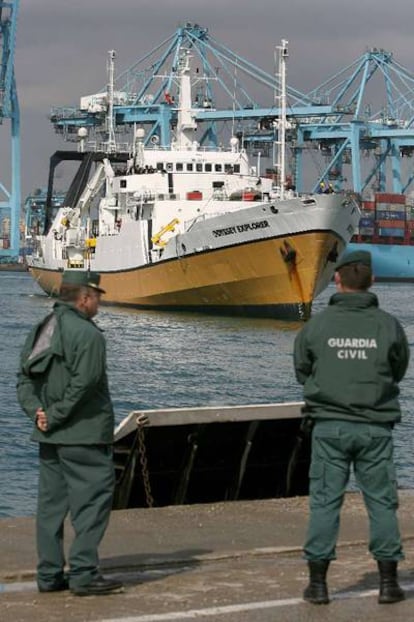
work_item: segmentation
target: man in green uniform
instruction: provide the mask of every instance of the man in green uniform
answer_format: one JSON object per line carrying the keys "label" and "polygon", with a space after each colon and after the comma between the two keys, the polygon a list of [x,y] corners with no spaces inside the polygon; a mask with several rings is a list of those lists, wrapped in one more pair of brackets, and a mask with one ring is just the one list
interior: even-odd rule
{"label": "man in green uniform", "polygon": [[393,603],[404,599],[404,593],[397,581],[397,565],[403,554],[396,512],[398,505],[397,488],[393,458],[392,428],[401,418],[398,384],[404,376],[409,363],[409,350],[404,330],[395,318],[379,308],[377,297],[368,290],[373,281],[370,252],[357,251],[344,256],[336,266],[335,281],[337,292],[331,297],[327,309],[313,317],[297,335],[294,348],[294,363],[297,380],[303,384],[306,416],[313,426],[310,474],[310,515],[304,553],[308,562],[310,581],[304,593],[304,600],[318,604],[329,602],[326,578],[329,562],[335,558],[341,508],[352,464],[356,480],[363,494],[370,522],[369,550],[378,564],[380,579],[379,603]]}
{"label": "man in green uniform", "polygon": [[[36,524],[38,557],[37,580],[39,592],[50,592],[70,589],[76,596],[106,594],[122,591],[122,584],[103,578],[99,571],[98,547],[107,526],[111,510],[114,485],[114,470],[112,454],[114,415],[107,381],[105,341],[101,332],[91,319],[97,314],[102,289],[99,287],[100,277],[96,272],[64,271],[59,299],[53,307],[53,312],[31,331],[22,350],[17,389],[20,405],[34,423],[33,440],[38,442],[40,459],[38,503]],[[64,574],[65,561],[63,543],[65,517],[69,512],[75,535],[69,554],[69,576]]]}

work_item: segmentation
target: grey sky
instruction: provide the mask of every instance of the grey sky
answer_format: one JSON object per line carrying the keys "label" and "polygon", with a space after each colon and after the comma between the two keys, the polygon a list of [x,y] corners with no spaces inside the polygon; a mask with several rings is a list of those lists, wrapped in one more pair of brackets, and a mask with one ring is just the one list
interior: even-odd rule
{"label": "grey sky", "polygon": [[[288,83],[302,92],[306,92],[353,61],[372,46],[392,51],[399,62],[414,71],[413,41],[414,7],[412,0],[349,0],[342,2],[334,0],[194,0],[21,0],[17,34],[15,65],[21,114],[22,158],[22,194],[23,198],[35,188],[46,185],[49,156],[64,144],[54,131],[47,117],[53,105],[78,105],[80,96],[97,92],[106,82],[106,67],[107,51],[114,48],[117,52],[117,71],[120,72],[175,32],[179,25],[186,22],[194,22],[208,28],[212,36],[236,52],[269,72],[273,72],[273,50],[283,37],[289,40],[290,59],[288,69]],[[0,129],[0,160],[7,162],[9,136],[8,127],[3,125]],[[7,187],[7,178],[0,176]]]}

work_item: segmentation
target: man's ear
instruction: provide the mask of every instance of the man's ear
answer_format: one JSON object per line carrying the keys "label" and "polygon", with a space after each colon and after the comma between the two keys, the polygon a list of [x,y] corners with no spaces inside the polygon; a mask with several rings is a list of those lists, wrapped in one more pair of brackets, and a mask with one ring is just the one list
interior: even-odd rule
{"label": "man's ear", "polygon": [[88,292],[86,288],[82,288],[82,289],[78,297],[75,305],[79,310],[83,311],[85,310],[85,306],[88,296]]}

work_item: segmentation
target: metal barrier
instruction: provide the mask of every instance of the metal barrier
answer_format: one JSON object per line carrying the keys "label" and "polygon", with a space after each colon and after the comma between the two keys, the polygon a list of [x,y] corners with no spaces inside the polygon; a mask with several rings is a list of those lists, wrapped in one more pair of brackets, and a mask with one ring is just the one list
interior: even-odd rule
{"label": "metal barrier", "polygon": [[308,491],[309,443],[300,433],[302,402],[288,403],[134,411],[120,423],[115,432],[114,456],[117,476],[116,492],[114,502],[114,509],[240,500],[306,495]]}

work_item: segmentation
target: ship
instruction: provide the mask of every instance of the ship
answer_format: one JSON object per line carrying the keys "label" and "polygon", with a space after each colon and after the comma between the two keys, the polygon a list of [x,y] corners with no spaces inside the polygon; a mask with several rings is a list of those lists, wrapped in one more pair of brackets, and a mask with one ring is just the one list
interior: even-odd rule
{"label": "ship", "polygon": [[366,250],[371,253],[375,278],[377,282],[414,282],[414,204],[413,197],[398,193],[392,193],[380,192],[361,202],[361,216],[357,230],[348,246],[348,250]]}
{"label": "ship", "polygon": [[[146,136],[144,128],[136,128],[131,146],[123,150],[112,140],[106,150],[58,151],[51,157],[48,197],[54,194],[54,174],[61,161],[78,161],[78,168],[62,205],[53,217],[47,208],[43,234],[34,234],[34,250],[28,261],[31,274],[47,295],[58,295],[63,269],[92,270],[100,273],[104,302],[147,309],[192,311],[298,320],[305,320],[310,316],[313,301],[331,281],[336,261],[345,248],[358,224],[360,215],[358,198],[353,193],[299,194],[287,184],[281,165],[277,174],[261,174],[257,166],[253,166],[240,138],[232,134],[227,148],[203,148],[195,139],[197,126],[192,95],[191,55],[186,51],[177,64],[177,101],[169,101],[177,110],[173,141],[167,146],[161,145],[157,135]],[[280,123],[279,150],[282,159],[285,147],[284,126]],[[113,84],[108,90],[108,112],[113,109]],[[108,119],[108,137],[113,135],[110,113]]]}

